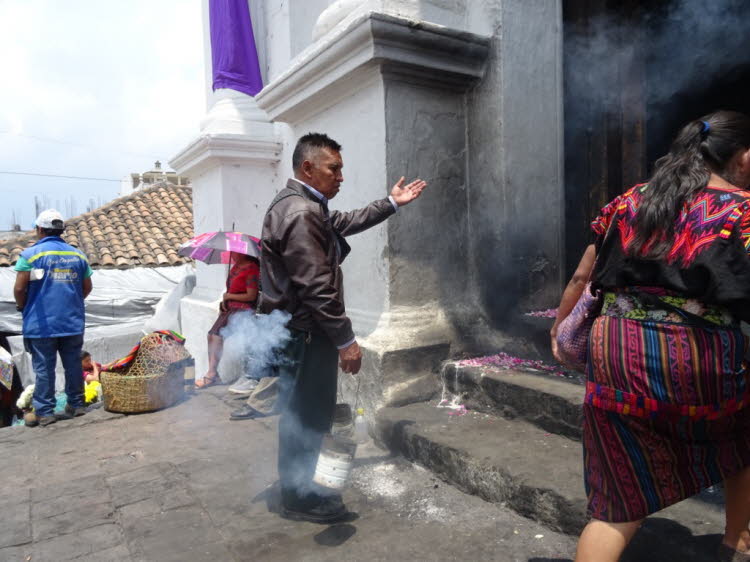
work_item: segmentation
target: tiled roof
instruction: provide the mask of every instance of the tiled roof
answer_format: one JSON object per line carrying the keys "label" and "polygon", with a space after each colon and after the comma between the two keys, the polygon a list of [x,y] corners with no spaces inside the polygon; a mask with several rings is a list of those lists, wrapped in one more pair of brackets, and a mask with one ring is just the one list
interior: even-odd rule
{"label": "tiled roof", "polygon": [[[177,255],[178,246],[193,237],[192,191],[190,187],[159,184],[117,199],[99,208],[68,220],[63,237],[66,242],[82,250],[88,258],[90,265],[95,268],[118,268],[167,266],[178,265],[191,260]],[[35,234],[31,232],[21,237],[0,242],[0,268],[14,265],[21,252],[36,241]]]}

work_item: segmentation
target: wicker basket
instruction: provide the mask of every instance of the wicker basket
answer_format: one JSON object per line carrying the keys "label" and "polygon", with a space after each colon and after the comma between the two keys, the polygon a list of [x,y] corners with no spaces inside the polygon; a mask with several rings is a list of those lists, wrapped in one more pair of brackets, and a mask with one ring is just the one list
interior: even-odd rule
{"label": "wicker basket", "polygon": [[173,341],[168,341],[156,334],[150,334],[143,338],[134,360],[124,372],[104,371],[100,374],[105,410],[121,413],[135,413],[148,412],[168,407],[184,398],[184,374],[185,362],[191,358],[182,345]]}

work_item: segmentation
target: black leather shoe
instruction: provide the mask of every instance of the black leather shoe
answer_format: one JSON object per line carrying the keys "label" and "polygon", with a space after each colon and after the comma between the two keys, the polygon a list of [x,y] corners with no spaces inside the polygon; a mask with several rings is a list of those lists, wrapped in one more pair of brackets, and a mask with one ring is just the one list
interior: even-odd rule
{"label": "black leather shoe", "polygon": [[310,507],[317,505],[327,499],[329,504],[337,509],[344,506],[343,499],[341,495],[316,484],[310,486],[313,490],[304,495],[298,495],[296,491],[290,488],[281,488],[281,498],[282,504],[291,507],[301,508],[304,510]]}
{"label": "black leather shoe", "polygon": [[230,414],[230,420],[235,421],[253,419],[264,417],[266,415],[262,413],[247,405],[246,405],[234,410]]}
{"label": "black leather shoe", "polygon": [[328,503],[331,509],[338,510],[342,509],[346,511],[346,508],[344,504],[342,496],[339,494],[332,495],[323,497]]}
{"label": "black leather shoe", "polygon": [[295,521],[303,521],[321,524],[330,524],[341,521],[347,518],[348,512],[340,496],[325,497],[315,496],[315,498],[306,499],[302,501],[289,504],[285,502],[282,503],[280,515],[287,519]]}

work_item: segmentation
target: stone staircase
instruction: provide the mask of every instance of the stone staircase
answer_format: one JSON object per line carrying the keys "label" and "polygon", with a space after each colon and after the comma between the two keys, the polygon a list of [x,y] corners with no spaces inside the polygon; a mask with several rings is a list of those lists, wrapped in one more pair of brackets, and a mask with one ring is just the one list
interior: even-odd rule
{"label": "stone staircase", "polygon": [[[433,471],[437,476],[464,491],[509,508],[552,529],[577,535],[586,523],[581,442],[581,407],[583,387],[579,378],[570,378],[490,367],[475,367],[449,361],[443,365],[440,375],[446,394],[458,395],[467,412],[438,407],[438,400],[382,409],[377,414],[376,439],[393,451]],[[647,562],[715,560],[715,551],[724,527],[721,492],[706,492],[662,511],[648,519],[631,544],[623,560]]]}

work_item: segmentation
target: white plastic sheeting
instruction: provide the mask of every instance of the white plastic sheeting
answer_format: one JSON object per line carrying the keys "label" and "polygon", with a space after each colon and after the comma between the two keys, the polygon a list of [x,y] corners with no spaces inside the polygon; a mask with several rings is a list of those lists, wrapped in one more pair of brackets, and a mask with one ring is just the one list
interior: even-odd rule
{"label": "white plastic sheeting", "polygon": [[181,304],[182,298],[191,294],[196,284],[196,277],[193,269],[190,273],[186,274],[178,284],[158,302],[154,309],[153,316],[146,321],[143,328],[145,333],[149,333],[157,330],[171,330],[182,333]]}
{"label": "white plastic sheeting", "polygon": [[[186,275],[194,273],[192,264],[185,264],[180,266],[159,268],[137,268],[120,270],[108,269],[95,270],[92,280],[93,286],[92,292],[86,300],[86,330],[101,326],[143,323],[152,316],[155,307],[160,300],[180,283]],[[0,332],[20,334],[22,329],[22,315],[16,311],[13,290],[16,274],[12,268],[0,268]]]}
{"label": "white plastic sheeting", "polygon": [[[84,337],[84,349],[90,352],[96,361],[105,363],[126,355],[145,332],[161,329],[180,331],[179,300],[191,292],[195,284],[194,268],[190,263],[181,266],[162,268],[138,268],[123,270],[95,270],[92,292],[86,300],[86,331]],[[13,291],[16,273],[10,268],[0,268],[0,332],[19,334],[8,338],[13,360],[24,386],[34,382],[34,375],[29,354],[24,351],[21,314],[16,312]],[[63,390],[64,380],[61,362],[57,361],[56,390]]]}

